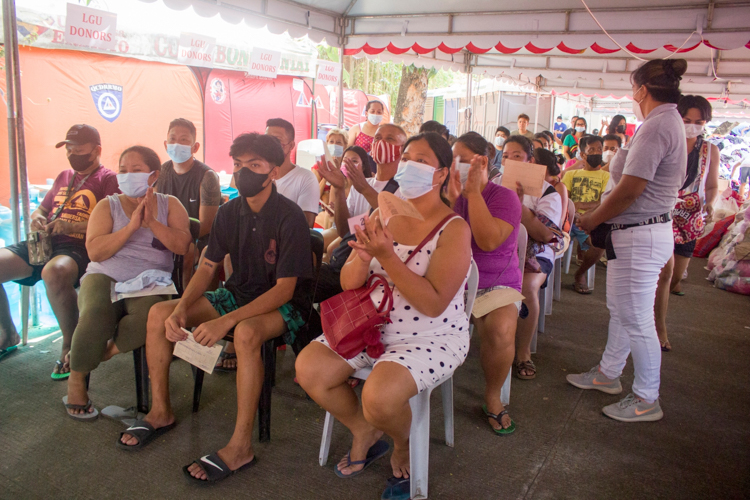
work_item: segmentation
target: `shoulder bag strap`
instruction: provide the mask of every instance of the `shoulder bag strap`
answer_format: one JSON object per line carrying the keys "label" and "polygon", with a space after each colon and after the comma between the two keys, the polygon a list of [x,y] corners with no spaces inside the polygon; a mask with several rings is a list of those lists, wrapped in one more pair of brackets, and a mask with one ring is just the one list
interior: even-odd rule
{"label": "shoulder bag strap", "polygon": [[76,185],[75,189],[72,189],[75,180],[76,174],[72,176],[68,186],[68,192],[66,198],[63,203],[59,205],[49,222],[54,221],[60,214],[64,208],[67,203],[71,200],[73,196],[83,185],[90,176],[97,171],[102,166],[100,165],[99,167],[89,174],[88,174]]}
{"label": "shoulder bag strap", "polygon": [[444,227],[450,220],[460,217],[456,214],[449,214],[439,223],[435,226],[432,230],[421,242],[412,252],[407,258],[404,263],[407,264],[424,246],[428,242],[436,235],[438,231]]}

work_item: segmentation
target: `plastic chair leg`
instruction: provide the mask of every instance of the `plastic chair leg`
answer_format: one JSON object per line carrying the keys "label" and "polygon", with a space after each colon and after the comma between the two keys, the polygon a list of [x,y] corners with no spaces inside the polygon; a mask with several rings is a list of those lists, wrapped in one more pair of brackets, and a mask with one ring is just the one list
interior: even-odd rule
{"label": "plastic chair leg", "polygon": [[563,258],[564,260],[564,270],[565,274],[569,274],[570,265],[572,257],[573,247],[573,242],[571,242],[568,247],[568,248],[565,253]]}
{"label": "plastic chair leg", "polygon": [[326,412],[319,455],[319,462],[320,466],[325,466],[327,462],[330,449],[330,446],[332,437],[333,427],[335,419],[329,412]]}
{"label": "plastic chair leg", "polygon": [[545,320],[545,306],[546,302],[545,289],[540,289],[539,294],[539,307],[538,326],[537,328],[538,332],[544,332]]}
{"label": "plastic chair leg", "polygon": [[429,439],[430,421],[430,406],[429,401],[431,390],[426,390],[413,397],[409,401],[412,413],[412,418],[410,434],[410,443],[411,495],[412,500],[428,498]]}
{"label": "plastic chair leg", "polygon": [[504,406],[509,404],[510,396],[511,385],[512,371],[512,367],[509,371],[505,381],[502,387],[500,397],[501,401]]}
{"label": "plastic chair leg", "polygon": [[264,343],[262,347],[262,358],[264,366],[264,378],[258,406],[258,410],[259,442],[265,442],[270,441],[271,394],[275,375],[275,370],[276,352],[274,340],[271,340]]}
{"label": "plastic chair leg", "polygon": [[553,298],[554,276],[552,281],[548,279],[547,287],[544,290],[544,315],[551,315],[552,313]]}
{"label": "plastic chair leg", "polygon": [[562,268],[562,257],[556,259],[554,263],[553,274],[553,300],[557,301],[561,301],[561,290]]}
{"label": "plastic chair leg", "polygon": [[543,330],[539,330],[535,332],[532,338],[530,349],[531,354],[535,354],[537,351],[537,342],[538,332],[540,331],[543,332]]}
{"label": "plastic chair leg", "polygon": [[30,287],[22,286],[21,289],[21,309],[22,345],[27,345],[28,339],[29,322],[30,304]]}
{"label": "plastic chair leg", "polygon": [[450,447],[454,447],[454,425],[453,402],[453,382],[452,377],[441,384],[445,434],[446,445]]}
{"label": "plastic chair leg", "polygon": [[587,286],[590,290],[594,290],[595,280],[595,271],[596,265],[593,265],[592,267],[587,270]]}
{"label": "plastic chair leg", "polygon": [[193,406],[192,410],[194,413],[198,411],[199,408],[202,390],[202,386],[205,372],[199,369],[192,367],[194,378],[194,385]]}

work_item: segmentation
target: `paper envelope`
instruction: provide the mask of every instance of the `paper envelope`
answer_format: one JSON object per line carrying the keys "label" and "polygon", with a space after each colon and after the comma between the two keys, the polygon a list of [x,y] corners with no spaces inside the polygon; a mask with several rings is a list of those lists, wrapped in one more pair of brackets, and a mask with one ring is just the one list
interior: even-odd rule
{"label": "paper envelope", "polygon": [[509,159],[504,161],[504,171],[501,185],[516,192],[516,182],[520,182],[523,185],[525,194],[535,197],[541,197],[543,193],[543,185],[546,174],[546,165],[527,163]]}

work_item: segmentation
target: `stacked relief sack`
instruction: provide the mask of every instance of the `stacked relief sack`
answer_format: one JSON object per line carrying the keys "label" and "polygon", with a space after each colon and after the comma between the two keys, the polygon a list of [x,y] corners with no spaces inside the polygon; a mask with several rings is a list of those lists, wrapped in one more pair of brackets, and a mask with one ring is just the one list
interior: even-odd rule
{"label": "stacked relief sack", "polygon": [[750,204],[745,204],[735,217],[734,223],[729,227],[719,246],[710,253],[708,265],[710,272],[708,279],[714,282],[714,287],[745,295],[750,295]]}

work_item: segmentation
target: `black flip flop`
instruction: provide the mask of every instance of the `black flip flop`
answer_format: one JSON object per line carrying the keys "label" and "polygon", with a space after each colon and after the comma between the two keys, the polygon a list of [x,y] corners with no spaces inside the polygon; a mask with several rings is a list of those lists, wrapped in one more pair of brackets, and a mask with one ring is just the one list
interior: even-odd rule
{"label": "black flip flop", "polygon": [[347,463],[345,467],[348,467],[352,465],[357,465],[364,464],[363,468],[348,475],[343,474],[339,469],[337,464],[334,466],[334,470],[337,476],[341,478],[352,478],[362,473],[370,465],[376,460],[382,457],[389,451],[390,447],[386,441],[382,440],[378,440],[368,451],[365,459],[357,461],[350,461],[350,452],[347,453]]}
{"label": "black flip flop", "polygon": [[[183,472],[188,479],[192,482],[204,485],[217,482],[245,469],[253,466],[258,462],[254,456],[251,461],[235,470],[230,470],[216,452],[212,454],[204,456],[183,467]],[[190,474],[189,467],[194,464],[198,464],[208,477],[205,480],[199,479]]]}
{"label": "black flip flop", "polygon": [[[118,448],[128,451],[135,451],[139,450],[158,437],[175,427],[176,422],[156,429],[149,423],[144,420],[136,420],[128,429],[121,431],[117,443]],[[124,434],[128,434],[138,439],[138,443],[134,445],[125,445],[121,440]]]}
{"label": "black flip flop", "polygon": [[[92,412],[88,411],[93,407],[93,402],[89,399],[85,405],[69,404],[67,395],[62,398],[66,411],[67,415],[75,420],[82,421],[88,421],[88,422],[96,420],[99,416],[99,412],[94,407]],[[81,414],[72,414],[67,410],[81,410],[85,412]]]}
{"label": "black flip flop", "polygon": [[227,368],[223,366],[223,361],[231,359],[236,359],[236,353],[228,353],[222,352],[217,362],[217,366],[214,367],[214,371],[222,372],[226,373],[231,372],[237,372],[236,364],[234,368]]}
{"label": "black flip flop", "polygon": [[411,497],[410,482],[410,478],[397,478],[394,476],[387,480],[386,487],[381,496],[381,500],[407,500]]}

